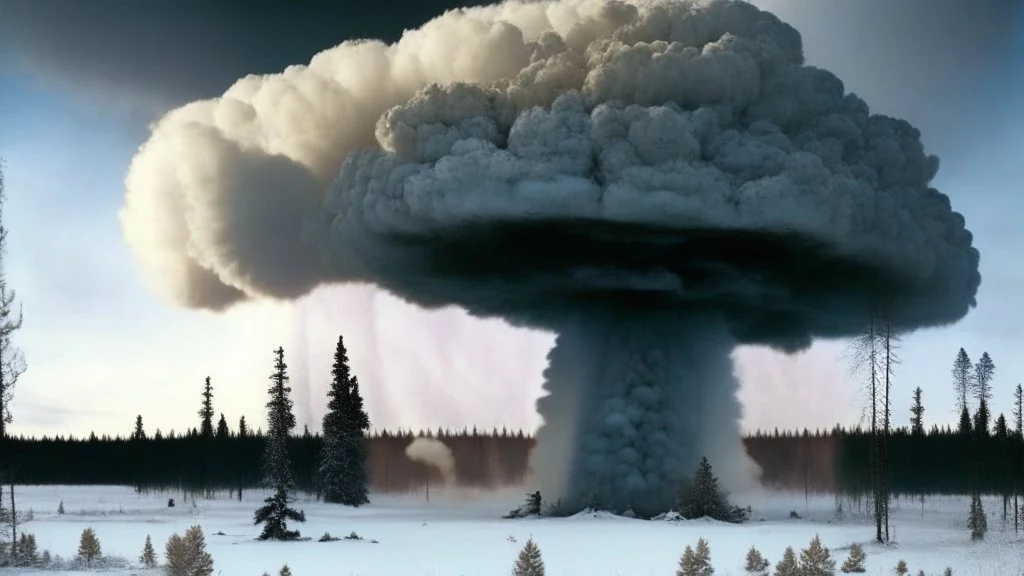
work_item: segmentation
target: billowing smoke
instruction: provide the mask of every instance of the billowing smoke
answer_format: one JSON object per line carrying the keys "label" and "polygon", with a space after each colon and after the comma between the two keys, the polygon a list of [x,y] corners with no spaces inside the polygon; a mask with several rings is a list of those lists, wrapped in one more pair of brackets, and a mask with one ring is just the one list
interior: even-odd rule
{"label": "billowing smoke", "polygon": [[759,343],[790,351],[806,348],[814,337],[843,337],[862,331],[879,308],[898,331],[955,323],[975,304],[979,257],[965,224],[946,196],[929,187],[939,162],[925,153],[918,130],[901,120],[875,115],[830,72],[804,65],[800,34],[774,16],[743,2],[564,0],[509,3],[446,13],[391,45],[370,41],[344,43],[278,75],[245,77],[219,98],[186,105],[159,121],[131,165],[122,220],[127,239],[155,287],[186,307],[220,309],[251,298],[293,299],[324,283],[370,282],[425,308],[456,304],[472,313],[557,332],[538,409],[545,421],[532,462],[537,486],[548,500],[579,507],[596,501],[611,509],[652,515],[669,507],[677,481],[705,454],[728,482],[748,478],[738,430],[737,384],[728,355],[737,343]]}
{"label": "billowing smoke", "polygon": [[435,467],[440,471],[446,485],[454,485],[456,479],[455,470],[455,462],[453,454],[449,447],[441,441],[432,438],[418,437],[409,444],[405,451],[406,456],[411,460]]}

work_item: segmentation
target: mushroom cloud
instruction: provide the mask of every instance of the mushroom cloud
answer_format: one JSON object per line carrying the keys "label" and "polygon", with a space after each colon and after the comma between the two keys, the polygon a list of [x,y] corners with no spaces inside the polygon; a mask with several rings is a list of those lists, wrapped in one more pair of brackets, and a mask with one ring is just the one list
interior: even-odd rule
{"label": "mushroom cloud", "polygon": [[374,40],[348,41],[278,74],[242,78],[219,98],[192,103],[164,115],[130,164],[121,219],[126,240],[154,288],[183,306],[219,310],[249,299],[296,299],[325,283],[371,283],[425,308],[457,305],[476,315],[557,332],[537,409],[544,420],[530,461],[537,489],[572,510],[591,504],[650,516],[670,508],[678,480],[705,455],[732,487],[753,478],[737,427],[740,410],[730,354],[738,343],[765,344],[788,352],[806,348],[815,337],[844,337],[862,332],[883,309],[885,320],[900,331],[950,324],[968,314],[980,283],[979,256],[962,216],[952,210],[948,197],[930,186],[939,162],[924,151],[919,131],[904,121],[875,114],[827,70],[806,66],[799,32],[773,15],[741,1],[553,0],[506,3],[447,12],[390,45]]}

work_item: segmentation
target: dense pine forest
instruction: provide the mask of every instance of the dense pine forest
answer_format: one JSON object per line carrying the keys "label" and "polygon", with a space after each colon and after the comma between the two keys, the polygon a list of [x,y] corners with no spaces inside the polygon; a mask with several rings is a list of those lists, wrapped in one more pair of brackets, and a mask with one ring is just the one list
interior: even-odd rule
{"label": "dense pine forest", "polygon": [[[196,429],[182,436],[164,435],[153,437],[136,434],[127,438],[95,437],[77,438],[8,439],[8,448],[17,458],[15,481],[20,484],[106,484],[133,485],[141,490],[177,489],[194,494],[217,491],[234,492],[261,486],[261,457],[266,443],[261,433],[228,431],[221,428],[220,433],[206,438]],[[974,491],[977,478],[982,478],[982,492],[1008,495],[1024,483],[1024,443],[1018,433],[1001,430],[985,435],[933,428],[930,432],[915,434],[906,429],[894,429],[889,441],[891,460],[891,490],[893,495],[966,494]],[[441,483],[440,471],[409,459],[404,451],[417,435],[439,438],[454,454],[458,484],[469,487],[492,488],[518,484],[524,480],[534,439],[525,433],[494,430],[484,433],[475,430],[375,432],[367,437],[370,486],[375,491],[399,492],[421,489],[426,482]],[[768,486],[814,493],[869,493],[871,437],[869,431],[836,429],[825,431],[755,433],[745,439],[747,451],[763,470],[762,481]],[[321,436],[306,433],[291,438],[289,449],[297,488],[315,493],[317,459],[322,443]]]}

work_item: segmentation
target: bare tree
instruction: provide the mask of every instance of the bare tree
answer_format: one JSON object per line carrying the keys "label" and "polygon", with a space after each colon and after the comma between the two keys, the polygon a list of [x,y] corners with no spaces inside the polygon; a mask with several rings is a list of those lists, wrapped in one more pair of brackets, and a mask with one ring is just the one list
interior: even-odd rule
{"label": "bare tree", "polygon": [[6,426],[13,421],[10,405],[13,398],[13,390],[18,380],[26,369],[26,364],[20,349],[14,343],[13,336],[22,326],[23,318],[20,305],[15,307],[16,293],[8,284],[5,271],[5,265],[8,229],[3,220],[3,209],[6,202],[3,168],[3,162],[0,160],[0,444],[7,437]]}
{"label": "bare tree", "polygon": [[956,409],[958,413],[968,409],[968,397],[971,390],[973,377],[973,365],[967,353],[964,348],[960,348],[957,354],[951,373],[957,400],[957,404]]}
{"label": "bare tree", "polygon": [[872,487],[872,496],[876,528],[876,541],[883,542],[883,509],[881,499],[881,441],[879,433],[879,401],[881,397],[881,389],[883,365],[882,361],[884,344],[879,313],[874,313],[869,320],[867,328],[851,342],[852,370],[857,374],[863,377],[868,398],[867,408],[870,414],[870,425],[872,450],[870,460]]}

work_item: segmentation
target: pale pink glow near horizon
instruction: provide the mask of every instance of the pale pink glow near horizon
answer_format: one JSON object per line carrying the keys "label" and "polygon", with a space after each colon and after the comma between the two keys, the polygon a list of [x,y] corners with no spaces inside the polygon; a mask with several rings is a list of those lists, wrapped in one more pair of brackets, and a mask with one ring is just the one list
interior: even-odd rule
{"label": "pale pink glow near horizon", "polygon": [[[322,415],[337,335],[344,335],[351,366],[359,380],[373,427],[380,429],[501,428],[535,430],[541,421],[533,405],[541,391],[547,353],[555,340],[552,334],[512,327],[500,320],[474,318],[457,308],[425,311],[371,286],[323,287],[294,305],[290,359],[297,419],[317,431]],[[788,355],[760,347],[743,347],[735,351],[736,373],[741,383],[739,396],[745,412],[740,424],[744,431],[791,427],[824,428],[853,423],[858,412],[839,343],[823,341],[800,353]]]}

